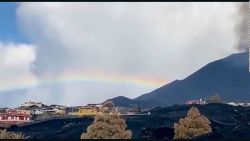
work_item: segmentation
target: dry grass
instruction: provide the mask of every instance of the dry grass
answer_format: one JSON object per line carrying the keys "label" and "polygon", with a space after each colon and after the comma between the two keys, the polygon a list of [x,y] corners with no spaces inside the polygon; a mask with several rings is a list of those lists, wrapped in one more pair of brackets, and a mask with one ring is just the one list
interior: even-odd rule
{"label": "dry grass", "polygon": [[2,130],[0,130],[0,139],[25,139],[25,138],[24,134],[20,133],[21,132],[17,133],[11,132],[6,131],[6,129]]}

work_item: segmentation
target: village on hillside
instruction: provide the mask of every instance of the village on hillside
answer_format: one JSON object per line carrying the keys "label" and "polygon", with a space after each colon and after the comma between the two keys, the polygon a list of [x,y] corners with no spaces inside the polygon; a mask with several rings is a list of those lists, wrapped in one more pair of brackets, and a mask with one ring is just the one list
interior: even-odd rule
{"label": "village on hillside", "polygon": [[[88,104],[84,106],[77,106],[69,107],[61,105],[56,105],[54,104],[49,106],[41,102],[27,101],[22,104],[22,105],[18,107],[13,109],[9,108],[0,108],[0,127],[9,127],[13,125],[18,125],[27,124],[39,121],[42,121],[50,119],[61,118],[82,117],[87,116],[94,116],[98,114],[110,114],[114,113],[122,115],[141,115],[146,112],[142,112],[140,106],[133,106],[132,108],[120,107],[116,107],[111,101],[107,101],[100,104]],[[202,105],[210,103],[208,100],[198,99],[194,99],[196,100],[190,100],[186,101],[185,105],[193,105],[195,104]],[[250,106],[250,103],[242,103],[228,102],[230,103],[226,103],[226,104],[234,106]],[[215,97],[215,104],[216,102],[216,95]],[[149,112],[145,114],[150,114],[150,112]]]}
{"label": "village on hillside", "polygon": [[0,108],[0,126],[4,127],[5,126],[17,125],[39,121],[43,121],[49,119],[58,118],[77,117],[90,116],[94,116],[98,114],[109,114],[116,113],[122,115],[133,115],[140,114],[140,108],[139,106],[131,108],[119,107],[115,107],[113,103],[111,101],[107,101],[101,104],[88,104],[84,106],[80,106],[68,107],[61,105],[51,105],[49,106],[41,102],[27,101],[29,102],[24,102],[21,106],[13,109],[9,108]]}

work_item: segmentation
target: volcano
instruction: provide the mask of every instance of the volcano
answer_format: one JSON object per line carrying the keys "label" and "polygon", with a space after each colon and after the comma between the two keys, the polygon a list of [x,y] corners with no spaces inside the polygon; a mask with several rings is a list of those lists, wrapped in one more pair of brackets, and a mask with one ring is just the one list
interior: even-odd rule
{"label": "volcano", "polygon": [[200,69],[189,76],[182,80],[176,80],[157,89],[149,93],[144,94],[136,98],[132,99],[126,98],[121,96],[110,99],[116,106],[130,107],[134,105],[139,105],[143,109],[150,109],[157,106],[168,106],[176,104],[182,104],[191,99],[205,99],[213,95],[217,94],[221,97],[224,102],[237,101],[246,102],[250,102],[250,82],[249,63],[248,52],[244,52],[242,53],[237,53],[216,61],[210,63],[206,65]]}

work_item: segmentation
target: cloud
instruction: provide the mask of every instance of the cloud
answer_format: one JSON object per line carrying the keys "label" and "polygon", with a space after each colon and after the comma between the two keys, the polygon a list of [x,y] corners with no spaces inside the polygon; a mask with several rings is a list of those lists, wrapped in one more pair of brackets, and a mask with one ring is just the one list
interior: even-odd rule
{"label": "cloud", "polygon": [[21,44],[22,45],[17,45],[17,47],[14,45],[6,45],[9,47],[5,48],[3,59],[4,66],[5,65],[11,67],[25,67],[34,61],[35,61],[35,53],[34,48],[36,48],[29,45]]}
{"label": "cloud", "polygon": [[[178,78],[183,78],[203,65],[213,60],[226,56],[234,51],[232,47],[235,41],[233,30],[235,24],[234,19],[229,16],[237,12],[235,4],[231,3],[192,3],[188,4],[182,3],[153,3],[149,5],[148,3],[79,3],[75,4],[69,3],[43,3],[39,4],[31,3],[22,3],[18,10],[18,16],[25,32],[35,42],[40,46],[38,49],[38,57],[36,64],[41,73],[50,73],[60,71],[64,69],[87,69],[91,68],[106,71],[112,70],[128,74],[142,74],[155,76],[171,80]],[[200,54],[190,68],[184,68],[185,64],[189,64],[194,60],[188,54],[194,53]],[[210,55],[203,58],[202,55]],[[187,57],[184,61],[183,57]]]}
{"label": "cloud", "polygon": [[[166,84],[176,79],[182,79],[206,64],[217,59],[222,58],[237,51],[233,47],[236,41],[234,34],[234,29],[236,22],[233,16],[237,15],[237,7],[236,3],[21,3],[18,8],[17,15],[20,27],[22,31],[36,46],[36,57],[33,71],[37,78],[41,81],[46,77],[54,78],[59,74],[72,70],[83,70],[83,73],[93,70],[98,70],[108,74],[117,73],[125,75],[129,75],[145,77],[151,77],[166,80]],[[96,86],[86,83],[76,85],[62,85],[56,88],[52,87],[44,88],[44,96],[40,94],[41,99],[47,99],[55,93],[61,93],[61,97],[59,101],[66,103],[73,103],[82,99],[86,103],[94,101],[97,97],[99,101],[104,100],[108,97],[112,97],[120,95],[135,97],[150,91],[149,89],[120,85],[111,85],[100,83]],[[43,88],[33,89],[31,93],[43,93]],[[52,101],[58,101],[55,96]]]}
{"label": "cloud", "polygon": [[26,83],[35,83],[37,82],[36,77],[31,70],[32,66],[32,64],[35,60],[36,58],[35,47],[34,45],[24,44],[8,43],[4,43],[0,42],[0,79],[1,77],[0,84],[0,90],[4,90],[3,91],[7,90],[21,86]]}

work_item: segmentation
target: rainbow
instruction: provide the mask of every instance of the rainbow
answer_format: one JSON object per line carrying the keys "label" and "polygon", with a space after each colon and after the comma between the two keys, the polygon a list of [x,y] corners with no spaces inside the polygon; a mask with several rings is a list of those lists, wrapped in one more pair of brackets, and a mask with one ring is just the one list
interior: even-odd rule
{"label": "rainbow", "polygon": [[64,84],[81,83],[85,82],[100,83],[121,84],[125,84],[139,87],[143,87],[153,89],[157,88],[167,83],[167,81],[163,79],[158,79],[151,77],[127,75],[122,75],[118,73],[114,72],[104,73],[106,72],[100,71],[81,71],[72,70],[68,71],[65,71],[56,75],[52,77],[46,76],[42,79],[38,81],[33,79],[27,78],[22,78],[21,81],[22,83],[18,85],[13,85],[2,88],[0,88],[0,92],[9,91],[20,89],[35,88],[33,87],[40,86],[57,85]]}

